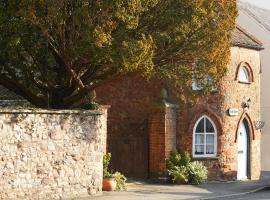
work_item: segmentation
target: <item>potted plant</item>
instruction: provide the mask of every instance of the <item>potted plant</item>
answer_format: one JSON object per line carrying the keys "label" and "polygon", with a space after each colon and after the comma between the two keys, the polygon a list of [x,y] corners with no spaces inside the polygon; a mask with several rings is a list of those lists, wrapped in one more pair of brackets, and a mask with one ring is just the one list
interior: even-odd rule
{"label": "potted plant", "polygon": [[111,158],[111,154],[109,153],[103,155],[103,183],[102,190],[105,191],[109,191],[122,190],[120,189],[126,190],[126,177],[122,174],[119,172],[111,173],[109,169],[109,166]]}

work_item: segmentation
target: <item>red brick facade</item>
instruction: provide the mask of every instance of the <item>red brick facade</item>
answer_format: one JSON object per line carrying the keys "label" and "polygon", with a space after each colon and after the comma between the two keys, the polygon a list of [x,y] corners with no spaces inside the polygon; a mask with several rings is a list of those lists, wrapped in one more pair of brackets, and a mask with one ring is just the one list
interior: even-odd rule
{"label": "red brick facade", "polygon": [[[193,158],[202,161],[208,166],[210,178],[217,179],[235,180],[237,175],[237,140],[239,125],[244,119],[248,122],[250,136],[249,179],[258,179],[260,175],[260,131],[255,129],[254,121],[260,121],[260,57],[258,51],[244,48],[231,47],[231,61],[228,67],[228,71],[218,91],[200,99],[195,106],[186,105],[180,109],[172,109],[165,107],[155,107],[156,103],[160,101],[160,92],[162,88],[166,88],[170,94],[174,91],[165,82],[157,81],[147,81],[136,75],[128,77],[122,78],[108,85],[101,87],[97,90],[97,96],[100,103],[111,105],[108,122],[108,150],[113,153],[112,163],[114,168],[121,171],[129,176],[146,178],[150,175],[161,175],[165,173],[165,161],[168,156],[170,151],[176,146],[179,150],[189,152],[192,156],[193,140],[193,133],[194,125],[203,114],[211,119],[215,125],[217,130],[217,156],[208,158]],[[241,83],[237,80],[239,67],[246,62],[252,79],[251,83]],[[229,116],[228,111],[231,107],[239,110],[238,116]],[[243,108],[243,103],[249,99],[251,100],[249,108]],[[177,102],[172,98],[167,100],[172,103]],[[128,144],[119,141],[131,141]],[[116,140],[120,142],[115,143]]]}

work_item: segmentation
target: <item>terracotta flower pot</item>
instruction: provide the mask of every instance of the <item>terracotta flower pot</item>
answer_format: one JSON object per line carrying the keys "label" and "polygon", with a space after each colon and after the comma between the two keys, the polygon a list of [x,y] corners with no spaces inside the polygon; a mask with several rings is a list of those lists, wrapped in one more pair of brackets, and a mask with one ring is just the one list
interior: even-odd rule
{"label": "terracotta flower pot", "polygon": [[103,178],[103,183],[102,190],[105,191],[115,191],[116,189],[116,184],[117,184],[115,179],[113,178],[105,178],[104,180]]}

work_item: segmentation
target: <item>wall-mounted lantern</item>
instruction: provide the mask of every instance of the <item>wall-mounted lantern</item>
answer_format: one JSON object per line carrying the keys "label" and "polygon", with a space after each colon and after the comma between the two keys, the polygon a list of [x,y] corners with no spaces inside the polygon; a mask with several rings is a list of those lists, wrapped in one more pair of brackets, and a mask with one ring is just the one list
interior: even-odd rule
{"label": "wall-mounted lantern", "polygon": [[249,110],[251,102],[251,101],[250,97],[246,102],[242,102],[241,106],[243,107],[241,108],[245,108],[243,109],[248,108]]}

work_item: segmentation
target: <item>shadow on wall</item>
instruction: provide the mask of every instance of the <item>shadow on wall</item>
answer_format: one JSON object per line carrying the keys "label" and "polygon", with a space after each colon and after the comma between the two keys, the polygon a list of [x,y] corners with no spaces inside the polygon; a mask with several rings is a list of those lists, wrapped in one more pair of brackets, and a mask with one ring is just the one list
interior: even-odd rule
{"label": "shadow on wall", "polygon": [[208,178],[209,176],[208,181],[219,181],[224,182],[229,181],[233,181],[237,180],[237,171],[232,171],[224,172],[220,171],[220,169],[216,171],[216,173],[212,171],[210,171],[208,176]]}
{"label": "shadow on wall", "polygon": [[262,170],[260,179],[263,180],[270,180],[270,171],[263,171]]}

